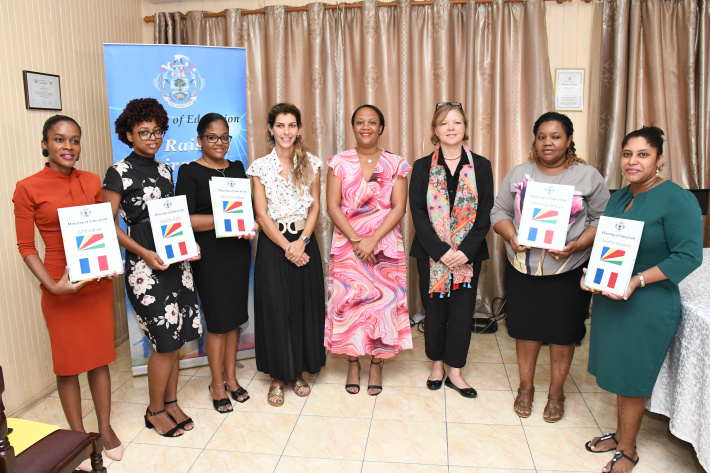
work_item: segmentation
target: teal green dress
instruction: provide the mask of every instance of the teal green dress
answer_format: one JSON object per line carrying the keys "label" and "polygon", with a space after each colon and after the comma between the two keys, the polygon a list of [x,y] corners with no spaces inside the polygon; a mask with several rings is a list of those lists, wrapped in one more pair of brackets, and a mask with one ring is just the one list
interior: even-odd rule
{"label": "teal green dress", "polygon": [[634,274],[657,266],[668,279],[637,288],[627,301],[616,301],[601,295],[594,295],[588,370],[596,379],[599,386],[609,392],[630,397],[645,397],[651,395],[656,380],[678,326],[681,314],[680,294],[678,284],[702,263],[702,224],[700,208],[694,196],[671,181],[665,181],[649,191],[637,195],[631,208],[624,212],[632,197],[627,187],[612,194],[604,215],[645,222],[641,241],[634,268]]}

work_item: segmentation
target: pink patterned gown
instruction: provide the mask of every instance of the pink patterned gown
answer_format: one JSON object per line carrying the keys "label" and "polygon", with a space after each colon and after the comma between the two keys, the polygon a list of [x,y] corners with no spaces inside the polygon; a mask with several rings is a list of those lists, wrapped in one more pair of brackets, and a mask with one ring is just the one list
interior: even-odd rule
{"label": "pink patterned gown", "polygon": [[[400,350],[412,348],[412,343],[406,295],[406,261],[401,232],[399,224],[377,243],[374,251],[377,261],[376,265],[366,264],[355,255],[351,243],[338,229],[334,229],[329,265],[328,298],[325,332],[325,347],[332,352],[354,356],[373,355],[379,358],[390,358]],[[402,157],[383,151],[369,182],[365,182],[356,151],[352,149],[333,156],[327,163],[342,183],[342,197],[341,208],[357,234],[364,237],[372,235],[381,224],[391,209],[391,194],[397,177],[406,177],[412,168]]]}

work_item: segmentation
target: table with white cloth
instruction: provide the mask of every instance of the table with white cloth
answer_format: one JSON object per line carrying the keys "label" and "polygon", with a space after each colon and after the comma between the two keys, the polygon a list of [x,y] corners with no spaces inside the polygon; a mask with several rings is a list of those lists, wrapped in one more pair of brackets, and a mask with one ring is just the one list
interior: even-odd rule
{"label": "table with white cloth", "polygon": [[670,420],[670,431],[677,437],[690,443],[694,446],[699,461],[706,471],[710,471],[710,248],[704,248],[703,253],[703,264],[679,284],[681,297],[682,313],[678,329],[662,367],[651,396],[647,401],[646,406],[650,411],[668,416]]}

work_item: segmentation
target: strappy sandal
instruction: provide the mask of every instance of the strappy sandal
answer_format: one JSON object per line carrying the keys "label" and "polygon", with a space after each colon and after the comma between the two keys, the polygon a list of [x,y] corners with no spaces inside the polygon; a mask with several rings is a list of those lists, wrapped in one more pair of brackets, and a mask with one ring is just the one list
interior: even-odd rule
{"label": "strappy sandal", "polygon": [[[518,394],[514,403],[514,410],[517,415],[522,418],[528,418],[531,414],[535,388],[533,387],[532,389],[528,390],[520,388],[517,390]],[[530,395],[530,401],[525,400],[527,395]]]}
{"label": "strappy sandal", "polygon": [[[230,391],[228,386],[225,382],[225,387],[226,389],[231,395],[234,401],[241,403],[243,403],[250,399],[250,397],[247,391],[247,390],[240,386],[236,391]],[[244,396],[247,395],[242,400],[238,399],[243,396]]]}
{"label": "strappy sandal", "polygon": [[[382,386],[380,385],[368,385],[367,390],[368,388],[368,395],[371,396],[375,396],[379,395],[382,391]],[[381,359],[379,363],[371,362],[371,365],[383,365],[385,359]],[[380,366],[381,374],[382,372],[383,366]],[[370,392],[374,390],[378,390],[376,393]]]}
{"label": "strappy sandal", "polygon": [[[275,407],[279,407],[283,406],[284,400],[284,392],[281,386],[277,386],[270,389],[267,396],[267,400],[268,404]],[[270,399],[273,397],[279,398],[280,402],[275,402]]]}
{"label": "strappy sandal", "polygon": [[623,450],[617,450],[613,457],[611,461],[611,467],[608,473],[612,472],[617,462],[623,458],[626,459],[632,463],[632,469],[637,465],[640,459],[640,456],[637,457],[636,460],[633,459],[629,456],[625,454]]}
{"label": "strappy sandal", "polygon": [[[545,408],[543,414],[543,420],[548,423],[555,423],[562,419],[564,412],[564,402],[566,398],[564,394],[559,396],[548,394],[548,403]],[[558,402],[561,407],[553,407],[550,403],[553,402]]]}
{"label": "strappy sandal", "polygon": [[[311,390],[309,384],[304,380],[302,376],[298,376],[291,382],[292,384],[293,390],[297,396],[302,397],[306,397],[310,394]],[[305,394],[301,394],[299,391],[303,388],[307,388],[309,390]]]}
{"label": "strappy sandal", "polygon": [[[360,390],[360,386],[359,383],[357,384],[346,384],[345,387],[346,391],[350,394],[358,394]],[[348,363],[357,363],[358,365],[358,378],[360,377],[360,373],[361,367],[359,360],[359,359],[352,360],[348,359]]]}
{"label": "strappy sandal", "polygon": [[[216,400],[212,399],[213,406],[216,411],[223,414],[227,414],[233,411],[232,405],[228,398],[223,398]],[[212,394],[211,389],[211,385],[208,385],[208,389],[211,396]]]}
{"label": "strappy sandal", "polygon": [[596,447],[599,443],[608,440],[613,440],[617,447],[619,443],[615,437],[615,433],[607,433],[600,437],[592,444],[593,440],[588,441],[585,445],[586,450],[593,453],[603,453],[616,450],[616,447],[605,450],[593,450],[592,447]]}
{"label": "strappy sandal", "polygon": [[[155,412],[151,412],[147,407],[146,412],[144,417],[145,423],[146,428],[151,429],[155,429],[155,426],[148,420],[148,416],[153,417],[165,412],[165,409]],[[185,434],[183,432],[178,435],[174,435],[182,428],[176,425],[177,426],[162,434],[156,430],[161,436],[170,438],[175,437],[179,437]]]}
{"label": "strappy sandal", "polygon": [[[181,428],[186,431],[190,431],[194,429],[194,424],[193,420],[189,417],[186,420],[179,423],[169,414],[167,415],[176,423],[179,428]],[[165,403],[163,404],[173,404],[178,402],[177,399],[176,400],[163,402]],[[193,423],[193,426],[189,429],[184,428],[189,424]]]}

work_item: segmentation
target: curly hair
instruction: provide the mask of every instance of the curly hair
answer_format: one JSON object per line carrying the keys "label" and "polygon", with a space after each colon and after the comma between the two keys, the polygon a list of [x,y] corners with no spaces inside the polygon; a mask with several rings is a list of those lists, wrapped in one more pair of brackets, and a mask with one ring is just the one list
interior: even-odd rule
{"label": "curly hair", "polygon": [[[297,189],[302,192],[310,186],[315,176],[312,166],[308,157],[306,148],[303,143],[300,131],[302,127],[301,114],[300,110],[294,105],[289,103],[280,103],[275,105],[268,111],[267,120],[269,127],[273,128],[278,115],[285,114],[291,114],[295,117],[299,132],[293,144],[296,159],[296,163],[293,169],[293,176]],[[267,142],[272,148],[275,144],[274,135],[267,128]]]}
{"label": "curly hair", "polygon": [[[534,124],[533,133],[535,137],[541,124],[548,122],[557,122],[561,124],[567,137],[571,137],[574,133],[573,124],[569,117],[563,114],[556,112],[547,112],[539,117]],[[586,162],[577,156],[574,141],[572,140],[566,152],[565,167],[568,168],[576,164],[583,164]],[[536,162],[540,161],[536,148],[536,138],[534,138],[531,149],[531,153],[529,157],[530,161]]]}
{"label": "curly hair", "polygon": [[165,133],[168,129],[169,119],[165,109],[155,98],[142,98],[129,101],[125,108],[115,122],[115,131],[118,136],[119,140],[131,148],[133,148],[132,142],[128,140],[126,134],[132,131],[134,126],[143,122],[147,122],[154,121]]}

